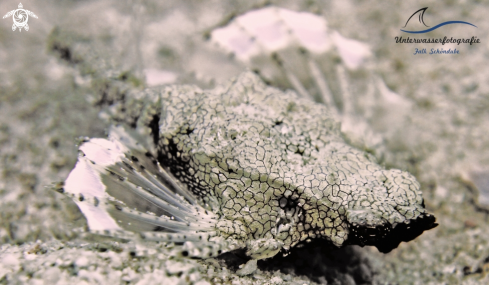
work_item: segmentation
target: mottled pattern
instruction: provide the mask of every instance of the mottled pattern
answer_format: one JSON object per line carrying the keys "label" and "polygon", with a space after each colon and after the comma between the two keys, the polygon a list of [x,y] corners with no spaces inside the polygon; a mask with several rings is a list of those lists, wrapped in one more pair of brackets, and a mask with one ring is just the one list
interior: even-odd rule
{"label": "mottled pattern", "polygon": [[372,156],[345,143],[339,130],[339,125],[331,116],[326,107],[299,97],[293,92],[283,92],[267,86],[254,73],[246,72],[227,87],[206,91],[187,86],[164,88],[160,93],[153,91],[143,92],[151,107],[145,109],[139,119],[139,129],[152,131],[157,147],[159,162],[166,167],[196,195],[208,202],[210,197],[217,197],[221,217],[216,227],[222,236],[246,243],[249,255],[255,258],[264,258],[275,255],[281,248],[286,250],[300,242],[315,238],[324,238],[338,247],[347,244],[376,245],[381,251],[388,252],[402,241],[408,241],[434,226],[434,217],[426,213],[419,184],[413,176],[400,170],[386,170],[377,164]]}

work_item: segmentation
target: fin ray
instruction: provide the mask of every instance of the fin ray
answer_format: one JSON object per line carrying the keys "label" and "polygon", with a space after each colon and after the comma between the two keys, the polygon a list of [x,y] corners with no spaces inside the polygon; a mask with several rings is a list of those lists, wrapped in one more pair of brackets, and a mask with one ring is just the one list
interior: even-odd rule
{"label": "fin ray", "polygon": [[67,179],[64,188],[65,194],[74,200],[87,219],[90,232],[103,235],[131,239],[135,237],[146,240],[150,240],[174,242],[207,242],[209,238],[217,235],[216,225],[219,217],[201,206],[197,197],[190,192],[165,170],[159,164],[154,157],[136,137],[127,132],[121,127],[112,127],[108,139],[97,138],[86,141],[79,147],[80,155],[77,164]]}

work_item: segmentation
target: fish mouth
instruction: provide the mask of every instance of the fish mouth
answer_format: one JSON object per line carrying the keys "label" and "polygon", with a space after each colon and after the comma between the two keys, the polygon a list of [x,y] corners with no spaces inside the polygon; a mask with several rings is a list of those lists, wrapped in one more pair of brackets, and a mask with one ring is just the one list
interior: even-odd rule
{"label": "fish mouth", "polygon": [[350,232],[346,244],[358,245],[363,246],[368,245],[377,247],[378,250],[383,253],[387,253],[398,247],[401,242],[407,242],[412,240],[421,235],[424,231],[432,229],[439,225],[436,223],[436,219],[432,214],[423,213],[416,218],[403,223],[393,224],[388,223],[376,226],[371,226],[352,224],[350,226]]}

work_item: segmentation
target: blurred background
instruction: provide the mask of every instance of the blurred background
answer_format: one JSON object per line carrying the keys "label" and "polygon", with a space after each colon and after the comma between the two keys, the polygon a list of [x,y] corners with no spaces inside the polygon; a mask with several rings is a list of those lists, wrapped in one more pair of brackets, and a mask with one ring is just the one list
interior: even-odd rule
{"label": "blurred background", "polygon": [[[87,283],[145,284],[165,281],[169,284],[234,282],[253,284],[367,284],[372,283],[417,284],[486,284],[489,270],[489,88],[489,23],[487,19],[489,4],[483,1],[334,1],[176,1],[82,1],[27,0],[22,2],[24,8],[36,14],[38,18],[29,17],[29,31],[12,31],[12,17],[0,20],[0,261],[0,284]],[[283,89],[298,89],[287,70],[276,64],[281,59],[307,92],[315,96],[322,94],[309,69],[293,68],[305,62],[303,45],[286,44],[277,54],[265,47],[250,61],[222,43],[213,32],[233,24],[240,15],[263,8],[268,5],[309,13],[327,21],[324,41],[331,41],[331,48],[317,53],[305,51],[318,65],[331,93],[330,107],[338,113],[346,132],[351,132],[352,142],[372,152],[385,166],[406,170],[415,175],[422,186],[427,209],[437,217],[439,227],[385,255],[375,249],[354,247],[342,250],[329,249],[318,251],[308,248],[294,252],[289,259],[278,257],[271,261],[261,263],[255,276],[239,277],[234,274],[235,261],[224,258],[205,261],[172,261],[162,248],[160,253],[135,253],[124,244],[83,239],[81,233],[86,222],[74,204],[48,188],[54,182],[63,181],[76,162],[78,137],[104,137],[108,123],[98,116],[100,110],[89,103],[93,89],[73,66],[59,59],[49,48],[48,37],[55,28],[75,34],[126,69],[131,71],[147,86],[166,84],[196,84],[205,89],[224,83],[247,68],[255,70],[270,84]],[[424,16],[425,23],[430,26],[449,20],[467,21],[477,26],[449,25],[418,37],[400,32],[412,12],[424,7],[429,7]],[[431,37],[480,38],[481,44],[396,44],[395,36],[426,38]],[[458,48],[460,55],[413,55],[415,48]],[[6,0],[0,3],[1,16],[17,8],[19,2]],[[415,15],[409,24],[415,29],[423,28]],[[348,64],[348,58],[358,59],[358,65]],[[257,42],[250,45],[267,45],[256,36]]]}

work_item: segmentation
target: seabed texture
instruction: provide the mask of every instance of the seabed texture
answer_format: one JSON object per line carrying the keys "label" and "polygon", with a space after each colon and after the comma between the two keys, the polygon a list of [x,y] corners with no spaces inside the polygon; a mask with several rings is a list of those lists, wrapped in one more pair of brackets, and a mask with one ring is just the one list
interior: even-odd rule
{"label": "seabed texture", "polygon": [[[205,37],[209,30],[221,24],[232,14],[238,15],[262,5],[263,1],[62,1],[26,1],[23,6],[40,17],[29,19],[30,31],[12,32],[10,18],[0,22],[0,284],[331,284],[489,284],[489,85],[488,20],[489,4],[482,1],[451,1],[441,4],[436,1],[412,1],[393,4],[382,1],[281,1],[275,5],[289,9],[319,13],[327,19],[329,27],[348,37],[368,44],[372,51],[373,72],[379,75],[390,89],[412,103],[408,115],[392,129],[388,119],[370,127],[383,135],[386,143],[385,166],[410,171],[421,184],[427,209],[437,217],[438,227],[386,254],[379,253],[375,248],[354,246],[338,249],[323,245],[317,241],[295,250],[287,257],[278,256],[258,263],[258,270],[250,276],[238,276],[235,272],[246,259],[232,254],[206,260],[177,258],[170,255],[171,246],[159,243],[150,248],[85,234],[86,221],[74,203],[46,187],[54,182],[64,180],[76,162],[78,137],[104,137],[108,126],[88,99],[92,93],[75,70],[48,51],[48,36],[55,27],[76,31],[91,40],[102,40],[120,62],[137,70],[154,69],[170,70],[179,77],[167,76],[174,84],[193,83],[205,88],[212,87],[240,73],[244,67],[210,46]],[[481,45],[446,45],[442,48],[459,48],[460,55],[413,55],[416,44],[396,44],[394,39],[411,13],[425,6],[431,7],[424,16],[428,25],[450,20],[465,20],[477,25],[477,29],[453,25],[431,32],[430,37],[479,37]],[[5,14],[18,6],[18,2],[9,0],[0,2],[0,12]],[[427,48],[443,46],[426,44]]]}

